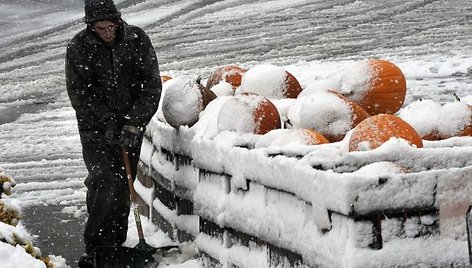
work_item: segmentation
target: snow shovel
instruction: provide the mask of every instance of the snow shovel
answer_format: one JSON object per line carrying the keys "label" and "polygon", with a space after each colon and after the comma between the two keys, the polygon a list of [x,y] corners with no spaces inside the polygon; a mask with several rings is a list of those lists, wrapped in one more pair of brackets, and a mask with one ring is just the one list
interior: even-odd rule
{"label": "snow shovel", "polygon": [[95,258],[95,262],[96,268],[133,268],[156,267],[158,264],[153,256],[157,251],[162,252],[165,256],[165,252],[179,247],[177,246],[170,246],[155,248],[146,243],[144,236],[136,199],[136,193],[134,188],[131,170],[127,149],[123,147],[122,151],[124,164],[127,176],[127,179],[130,191],[131,205],[135,218],[139,242],[134,248],[120,246],[114,247],[97,247]]}

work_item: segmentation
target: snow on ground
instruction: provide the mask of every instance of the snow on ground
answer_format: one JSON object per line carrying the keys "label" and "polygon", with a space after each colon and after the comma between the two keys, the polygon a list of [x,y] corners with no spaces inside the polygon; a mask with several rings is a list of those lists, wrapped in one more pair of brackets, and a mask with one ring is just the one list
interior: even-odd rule
{"label": "snow on ground", "polygon": [[[405,105],[421,99],[437,101],[442,104],[456,100],[454,94],[470,103],[472,92],[472,29],[470,23],[471,2],[463,0],[421,1],[354,1],[346,0],[324,1],[260,1],[248,4],[244,1],[189,1],[122,0],[116,1],[127,21],[144,27],[148,32],[158,53],[162,73],[194,80],[199,74],[207,77],[218,65],[235,64],[248,68],[258,64],[273,64],[284,68],[295,76],[304,89],[314,82],[330,80],[351,64],[367,58],[382,58],[394,62],[406,75],[408,91]],[[82,183],[86,173],[81,157],[81,152],[74,114],[67,97],[63,74],[65,43],[84,26],[80,20],[83,15],[82,2],[70,0],[57,2],[28,0],[22,1],[7,0],[0,3],[0,129],[0,168],[15,179],[18,184],[10,198],[23,207],[54,205],[64,205],[63,213],[81,216],[84,212],[85,189]],[[0,254],[13,250],[0,245]],[[181,267],[191,267],[196,261],[191,261]],[[312,160],[323,156],[319,154],[311,156]],[[157,242],[166,240],[160,237]]]}

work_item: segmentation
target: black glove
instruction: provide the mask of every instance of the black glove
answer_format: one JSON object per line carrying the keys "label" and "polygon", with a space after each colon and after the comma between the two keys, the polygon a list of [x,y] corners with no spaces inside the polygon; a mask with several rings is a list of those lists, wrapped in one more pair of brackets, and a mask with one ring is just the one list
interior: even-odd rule
{"label": "black glove", "polygon": [[120,137],[119,142],[123,147],[134,147],[138,146],[142,136],[142,129],[138,127],[130,125],[125,125],[122,129]]}
{"label": "black glove", "polygon": [[116,143],[116,138],[115,138],[118,133],[117,125],[116,121],[112,120],[111,120],[106,123],[105,128],[104,137],[105,135],[105,142],[109,144],[113,144]]}

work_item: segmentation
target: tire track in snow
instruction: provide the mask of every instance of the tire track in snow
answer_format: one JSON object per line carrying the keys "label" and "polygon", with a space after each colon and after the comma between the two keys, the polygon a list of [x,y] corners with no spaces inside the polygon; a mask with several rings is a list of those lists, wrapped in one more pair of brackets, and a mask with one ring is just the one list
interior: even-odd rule
{"label": "tire track in snow", "polygon": [[[0,55],[0,71],[5,72],[10,72],[19,68],[27,67],[33,65],[41,65],[49,61],[63,60],[65,55],[65,50],[67,42],[72,38],[74,33],[79,31],[77,26],[70,27],[58,26],[61,31],[51,30],[32,36],[28,36],[23,40],[15,40],[11,42],[15,44],[10,49]],[[51,50],[61,51],[58,53],[51,53]]]}
{"label": "tire track in snow", "polygon": [[[158,27],[164,22],[173,22],[174,20],[181,21],[180,19],[186,15],[190,13],[194,13],[195,11],[207,6],[214,4],[215,3],[222,2],[225,0],[202,0],[200,1],[185,1],[183,2],[188,2],[191,4],[186,5],[178,11],[169,15],[165,16],[162,17],[156,20],[156,22],[151,24],[147,26],[147,28],[151,28]],[[194,16],[198,16],[198,14],[194,14]]]}
{"label": "tire track in snow", "polygon": [[[294,60],[309,60],[333,58],[351,58],[364,51],[374,51],[379,48],[406,46],[415,47],[421,45],[421,40],[408,39],[406,43],[402,44],[404,36],[408,37],[409,33],[403,34],[403,23],[404,18],[417,16],[416,10],[422,9],[432,18],[436,17],[435,11],[426,7],[436,4],[454,5],[450,3],[445,3],[431,0],[410,2],[398,1],[386,4],[355,1],[336,2],[327,7],[321,8],[313,3],[309,3],[300,10],[289,9],[293,12],[285,14],[279,11],[275,13],[266,12],[258,17],[258,21],[251,21],[251,16],[247,15],[245,20],[238,22],[232,21],[231,8],[220,7],[228,13],[224,20],[212,17],[216,21],[208,21],[206,26],[204,18],[188,20],[185,16],[178,20],[160,25],[160,27],[152,30],[154,40],[158,40],[160,51],[172,51],[172,53],[161,53],[164,62],[171,62],[164,67],[171,69],[197,65],[202,66],[225,64],[231,62],[245,62],[249,57],[256,61],[266,60],[272,58],[276,61],[289,55],[293,56]],[[420,21],[413,21],[418,29],[417,32],[426,31],[431,27],[447,27],[435,24],[438,20],[433,20],[424,24]],[[313,47],[311,54],[309,50],[301,50],[307,45]],[[359,44],[345,40],[365,40]],[[451,43],[459,35],[450,35]],[[450,19],[456,21],[461,21],[460,16]],[[275,34],[270,33],[272,29],[277,29]],[[381,36],[389,32],[394,32],[389,35]],[[471,37],[469,32],[464,38]],[[222,20],[226,25],[219,24]],[[345,38],[338,41],[344,34]],[[222,34],[227,38],[221,39]],[[261,45],[261,38],[265,43]],[[397,38],[392,40],[391,35]],[[448,41],[443,38],[441,42]],[[165,57],[171,55],[172,59]],[[198,25],[193,28],[192,24]]]}

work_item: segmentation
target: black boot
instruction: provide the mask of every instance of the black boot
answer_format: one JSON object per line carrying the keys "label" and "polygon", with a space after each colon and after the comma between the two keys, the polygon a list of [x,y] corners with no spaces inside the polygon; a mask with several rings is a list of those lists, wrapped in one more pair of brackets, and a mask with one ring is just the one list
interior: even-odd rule
{"label": "black boot", "polygon": [[94,257],[85,253],[79,259],[78,264],[78,268],[95,268],[95,266]]}

